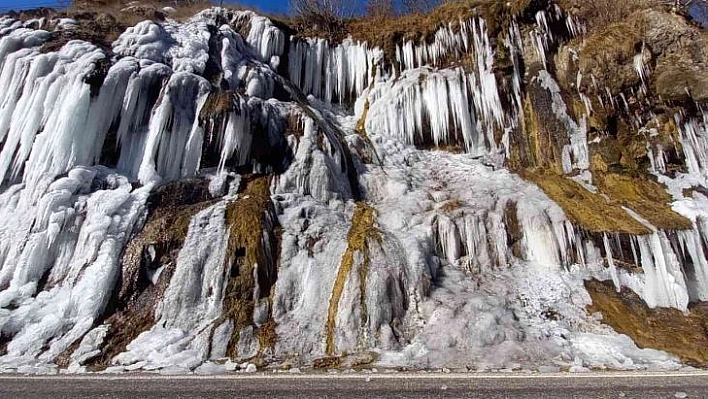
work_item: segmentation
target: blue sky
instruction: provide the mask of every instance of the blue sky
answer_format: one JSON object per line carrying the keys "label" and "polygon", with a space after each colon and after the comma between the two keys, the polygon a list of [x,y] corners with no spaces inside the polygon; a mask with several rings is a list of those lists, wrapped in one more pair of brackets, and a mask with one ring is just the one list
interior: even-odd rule
{"label": "blue sky", "polygon": [[[0,10],[19,9],[35,8],[42,6],[55,6],[60,0],[0,0]],[[267,12],[274,12],[285,13],[288,9],[288,0],[241,0],[239,3],[254,7]],[[227,4],[229,0],[224,0]]]}
{"label": "blue sky", "polygon": [[[278,12],[283,13],[287,12],[288,8],[288,0],[247,0],[245,1],[241,1],[240,3],[256,7],[264,11],[269,12]],[[5,0],[0,0],[1,2]]]}

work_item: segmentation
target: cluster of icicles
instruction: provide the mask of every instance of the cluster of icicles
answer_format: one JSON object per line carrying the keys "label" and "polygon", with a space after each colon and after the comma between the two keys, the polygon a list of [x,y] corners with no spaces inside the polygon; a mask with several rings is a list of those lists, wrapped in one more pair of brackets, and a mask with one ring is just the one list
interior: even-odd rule
{"label": "cluster of icicles", "polygon": [[[512,21],[504,44],[514,65],[510,90],[495,77],[493,67],[496,51],[491,45],[486,21],[478,16],[448,24],[438,29],[430,40],[405,39],[395,47],[395,60],[386,60],[382,49],[348,39],[339,44],[333,44],[324,39],[291,39],[288,70],[291,81],[304,92],[328,102],[345,104],[357,99],[370,102],[372,109],[378,108],[374,123],[380,131],[408,143],[427,143],[436,145],[457,145],[473,154],[497,153],[500,149],[492,137],[495,128],[507,132],[519,125],[521,112],[521,77],[520,58],[524,52],[522,37],[517,23]],[[530,42],[546,68],[546,55],[553,45],[562,39],[561,35],[554,35],[549,24],[560,22],[564,24],[564,35],[572,37],[582,34],[584,30],[575,17],[566,14],[556,5],[551,12],[539,11],[536,16],[536,27],[529,32]],[[472,58],[473,69],[459,67],[457,74],[448,73],[447,67],[455,67],[456,60]],[[381,92],[397,91],[394,99],[382,98]],[[503,150],[508,154],[508,145],[505,134]],[[358,105],[358,109],[363,109],[364,103]],[[512,107],[503,107],[510,102]],[[420,72],[428,69],[431,73]],[[429,135],[427,125],[431,126]]]}

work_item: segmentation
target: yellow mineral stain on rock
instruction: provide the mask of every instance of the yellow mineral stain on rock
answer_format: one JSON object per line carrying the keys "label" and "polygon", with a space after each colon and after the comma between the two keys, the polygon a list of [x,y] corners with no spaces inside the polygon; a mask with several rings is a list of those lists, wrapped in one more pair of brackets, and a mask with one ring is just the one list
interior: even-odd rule
{"label": "yellow mineral stain on rock", "polygon": [[339,305],[347,278],[354,266],[354,256],[357,252],[361,252],[364,258],[359,270],[360,290],[363,319],[366,319],[365,293],[366,279],[370,262],[369,253],[369,241],[373,239],[379,242],[383,239],[379,231],[375,226],[376,212],[374,208],[363,202],[358,202],[352,217],[352,223],[347,237],[348,246],[343,256],[334,284],[330,300],[326,325],[326,352],[329,357],[335,354],[334,332]]}

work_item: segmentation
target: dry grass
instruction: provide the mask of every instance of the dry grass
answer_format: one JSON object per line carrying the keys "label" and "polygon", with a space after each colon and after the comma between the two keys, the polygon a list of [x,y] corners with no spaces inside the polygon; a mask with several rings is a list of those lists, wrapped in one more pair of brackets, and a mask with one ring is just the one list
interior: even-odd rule
{"label": "dry grass", "polygon": [[102,369],[111,365],[111,359],[126,350],[127,345],[138,337],[141,333],[150,329],[155,323],[154,310],[154,306],[146,306],[134,312],[120,312],[115,314],[105,321],[110,325],[106,340],[101,348],[101,352],[99,356],[90,361],[90,366],[98,369]]}
{"label": "dry grass", "polygon": [[361,251],[364,259],[358,271],[360,283],[360,298],[362,309],[362,325],[368,318],[365,303],[365,297],[366,279],[370,262],[368,251],[369,241],[373,239],[380,243],[382,239],[381,234],[375,226],[376,218],[376,210],[364,202],[358,202],[352,217],[352,223],[347,237],[348,246],[343,256],[334,284],[330,300],[326,325],[326,352],[329,357],[335,354],[334,332],[340,301],[348,277],[354,267],[354,254]]}
{"label": "dry grass", "polygon": [[273,349],[277,343],[278,337],[276,331],[277,325],[275,321],[271,319],[256,330],[255,334],[258,339],[259,345],[259,353],[263,354],[264,350]]}
{"label": "dry grass", "polygon": [[[189,19],[195,14],[211,6],[211,1],[200,1],[193,3],[183,3],[177,6],[172,2],[163,2],[151,0],[143,1],[137,6],[127,7],[129,0],[85,0],[77,1],[68,9],[57,12],[53,12],[54,16],[71,18],[77,21],[78,27],[70,31],[58,31],[52,32],[52,38],[43,46],[42,51],[54,51],[58,49],[70,40],[79,39],[93,43],[105,49],[110,49],[112,44],[127,28],[145,20],[160,22],[164,21],[167,16],[161,9],[167,5],[176,10],[168,17],[179,21]],[[24,14],[31,15],[31,11]]]}
{"label": "dry grass", "polygon": [[190,18],[195,14],[213,5],[212,1],[208,0],[198,0],[189,2],[183,1],[171,1],[141,0],[137,1],[138,5],[128,5],[135,2],[134,0],[77,0],[68,10],[69,13],[79,13],[83,12],[104,13],[112,15],[129,26],[146,19],[162,21],[167,15],[161,10],[166,7],[172,7],[175,11],[168,16],[176,20],[182,20]]}
{"label": "dry grass", "polygon": [[[614,23],[598,26],[584,39],[580,51],[580,60],[579,69],[585,75],[592,75],[605,86],[615,93],[630,87],[638,85],[641,81],[634,68],[633,59],[637,51],[634,46],[641,41],[645,27],[644,18],[640,16]],[[594,92],[588,80],[583,90],[587,93]]]}
{"label": "dry grass", "polygon": [[341,363],[341,357],[325,357],[323,358],[318,358],[313,361],[313,368],[318,369],[331,369],[340,367]]}
{"label": "dry grass", "polygon": [[619,294],[611,282],[601,282],[592,280],[586,281],[585,285],[592,298],[592,304],[587,308],[590,313],[599,312],[603,315],[602,322],[609,325],[618,332],[630,336],[640,348],[651,348],[663,350],[676,355],[688,364],[700,367],[708,367],[708,303],[702,303],[694,306],[686,316],[680,310],[669,308],[662,308],[650,309],[637,294],[624,287]]}
{"label": "dry grass", "polygon": [[449,216],[451,215],[457,210],[464,206],[464,203],[458,199],[451,199],[453,200],[446,201],[439,209],[445,214]]}
{"label": "dry grass", "polygon": [[234,100],[235,92],[231,91],[214,91],[209,93],[206,101],[200,112],[199,119],[203,121],[223,115],[233,110],[234,108]]}
{"label": "dry grass", "polygon": [[605,27],[617,22],[624,20],[634,13],[653,6],[657,6],[658,1],[650,0],[625,0],[621,1],[613,0],[558,0],[561,7],[577,16],[587,24],[590,29]]}

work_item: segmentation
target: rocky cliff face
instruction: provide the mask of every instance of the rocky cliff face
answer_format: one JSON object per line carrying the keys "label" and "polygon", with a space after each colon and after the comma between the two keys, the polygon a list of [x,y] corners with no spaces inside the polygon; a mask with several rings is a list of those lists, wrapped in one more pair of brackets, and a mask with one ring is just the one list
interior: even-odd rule
{"label": "rocky cliff face", "polygon": [[426,18],[426,32],[409,17],[366,32],[353,30],[344,41],[302,36],[253,12],[207,9],[186,20],[142,21],[106,39],[116,22],[105,16],[0,18],[0,369],[27,372],[102,370],[143,370],[225,372],[244,360],[262,366],[315,365],[323,368],[352,366],[507,368],[679,368],[682,362],[707,365],[706,354],[670,331],[705,340],[708,287],[708,130],[707,33],[659,6],[631,10],[611,24],[593,26],[570,1],[466,1],[443,7]]}

